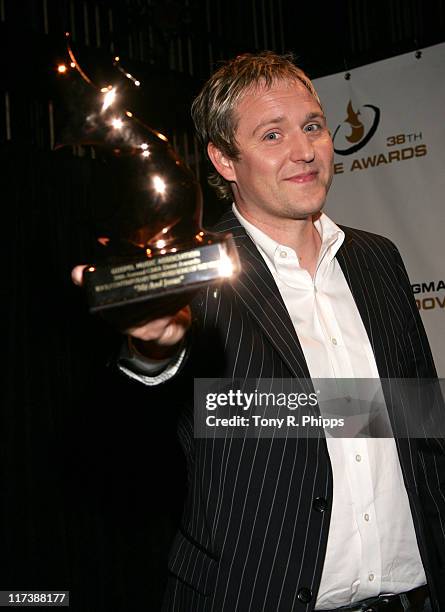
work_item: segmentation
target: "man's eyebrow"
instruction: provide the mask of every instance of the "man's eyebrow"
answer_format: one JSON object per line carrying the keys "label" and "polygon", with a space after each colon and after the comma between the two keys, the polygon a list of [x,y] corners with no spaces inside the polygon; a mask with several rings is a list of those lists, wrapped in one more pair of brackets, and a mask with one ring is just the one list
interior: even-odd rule
{"label": "man's eyebrow", "polygon": [[326,122],[326,118],[324,113],[320,110],[321,111],[312,112],[307,115],[305,119],[305,123],[308,121],[315,119],[321,119]]}
{"label": "man's eyebrow", "polygon": [[268,125],[273,124],[278,124],[283,121],[285,117],[282,115],[272,118],[268,118],[258,124],[255,128],[252,133],[252,135],[254,135],[260,130]]}
{"label": "man's eyebrow", "polygon": [[[277,124],[282,123],[286,118],[282,115],[275,117],[266,119],[258,124],[252,132],[253,137],[258,131],[267,126],[273,124]],[[304,119],[304,124],[314,119],[320,119],[326,122],[326,118],[323,112],[321,111],[314,111],[308,114]]]}

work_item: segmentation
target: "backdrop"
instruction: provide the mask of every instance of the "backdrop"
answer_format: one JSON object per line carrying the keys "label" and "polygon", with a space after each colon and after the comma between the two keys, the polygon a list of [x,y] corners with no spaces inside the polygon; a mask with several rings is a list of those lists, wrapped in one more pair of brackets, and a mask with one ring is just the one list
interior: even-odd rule
{"label": "backdrop", "polygon": [[350,71],[315,80],[315,85],[323,104],[334,139],[335,157],[335,175],[326,210],[336,222],[383,234],[393,240],[401,251],[411,279],[414,294],[428,334],[440,376],[445,376],[445,300],[444,247],[445,213],[444,201],[445,185],[445,81],[444,77],[445,43],[364,66]]}

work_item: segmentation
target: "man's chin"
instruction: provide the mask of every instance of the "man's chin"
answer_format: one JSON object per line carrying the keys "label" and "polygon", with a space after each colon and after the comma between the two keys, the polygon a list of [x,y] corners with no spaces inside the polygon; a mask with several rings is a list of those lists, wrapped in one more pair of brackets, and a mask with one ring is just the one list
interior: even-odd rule
{"label": "man's chin", "polygon": [[292,216],[295,220],[306,220],[312,217],[315,221],[319,217],[325,205],[325,200],[320,203],[315,203],[312,205],[307,205],[303,208],[300,206],[302,205],[293,207]]}

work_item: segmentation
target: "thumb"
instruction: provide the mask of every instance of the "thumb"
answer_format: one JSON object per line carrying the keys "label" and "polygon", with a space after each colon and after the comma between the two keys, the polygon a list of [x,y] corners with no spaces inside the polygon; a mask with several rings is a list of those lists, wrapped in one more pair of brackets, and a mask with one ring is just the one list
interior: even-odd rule
{"label": "thumb", "polygon": [[74,284],[78,286],[82,286],[83,284],[83,273],[84,269],[88,266],[84,265],[77,265],[72,269],[71,274],[71,278]]}

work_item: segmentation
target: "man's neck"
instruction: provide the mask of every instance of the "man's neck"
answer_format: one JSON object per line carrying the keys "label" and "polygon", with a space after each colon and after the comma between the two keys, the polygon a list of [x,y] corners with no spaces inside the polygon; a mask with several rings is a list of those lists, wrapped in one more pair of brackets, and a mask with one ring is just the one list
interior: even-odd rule
{"label": "man's neck", "polygon": [[237,207],[237,210],[243,218],[259,229],[279,244],[292,248],[296,252],[301,267],[307,270],[313,278],[315,273],[322,241],[318,232],[314,225],[314,221],[319,217],[319,214],[303,219],[286,219],[274,218],[267,222],[256,219],[249,213]]}

